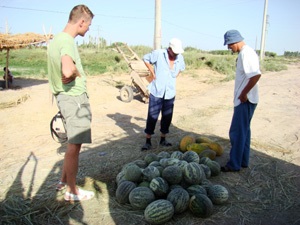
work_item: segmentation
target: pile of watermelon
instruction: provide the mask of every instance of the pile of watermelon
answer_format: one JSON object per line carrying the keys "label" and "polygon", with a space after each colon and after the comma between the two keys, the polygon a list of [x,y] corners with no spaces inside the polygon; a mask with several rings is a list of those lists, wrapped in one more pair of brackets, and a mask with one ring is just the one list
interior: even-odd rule
{"label": "pile of watermelon", "polygon": [[197,217],[207,218],[212,215],[214,205],[218,205],[226,203],[229,197],[229,191],[222,185],[212,183],[208,178],[220,175],[220,166],[218,162],[207,157],[200,157],[198,153],[194,151],[184,151],[175,151],[171,153],[164,151],[157,154],[153,153],[149,153],[145,155],[144,159],[136,160],[125,165],[119,173],[116,178],[117,185],[116,196],[117,201],[121,204],[130,204],[135,209],[140,210],[144,210],[144,216],[146,221],[151,224],[162,224],[170,220],[175,214],[179,214],[189,210]]}

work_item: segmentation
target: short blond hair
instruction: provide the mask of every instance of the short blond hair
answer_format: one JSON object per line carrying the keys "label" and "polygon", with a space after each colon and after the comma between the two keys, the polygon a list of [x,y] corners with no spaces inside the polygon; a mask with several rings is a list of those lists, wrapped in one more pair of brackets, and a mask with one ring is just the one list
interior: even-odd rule
{"label": "short blond hair", "polygon": [[88,19],[93,19],[94,15],[90,9],[85,5],[76,5],[71,11],[69,17],[69,22],[73,22],[75,23],[83,16],[87,18]]}

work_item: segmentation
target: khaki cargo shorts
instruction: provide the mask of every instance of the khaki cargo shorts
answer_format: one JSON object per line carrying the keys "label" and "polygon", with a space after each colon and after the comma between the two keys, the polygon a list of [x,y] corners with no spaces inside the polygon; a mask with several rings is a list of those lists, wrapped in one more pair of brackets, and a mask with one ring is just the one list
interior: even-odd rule
{"label": "khaki cargo shorts", "polygon": [[72,96],[61,94],[57,95],[56,98],[57,104],[60,111],[66,122],[66,129],[68,140],[68,142],[74,144],[91,143],[91,121],[92,117],[89,99],[86,93],[79,96]]}

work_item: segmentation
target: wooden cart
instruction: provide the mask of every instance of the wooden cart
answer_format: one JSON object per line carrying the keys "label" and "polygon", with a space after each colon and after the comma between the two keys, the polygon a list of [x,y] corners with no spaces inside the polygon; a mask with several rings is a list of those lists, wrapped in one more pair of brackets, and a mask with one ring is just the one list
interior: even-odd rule
{"label": "wooden cart", "polygon": [[130,102],[136,94],[137,95],[141,95],[142,99],[145,103],[148,103],[149,99],[149,93],[147,89],[147,85],[152,81],[150,73],[148,69],[144,63],[143,60],[138,57],[138,56],[127,44],[123,43],[119,43],[115,45],[115,46],[118,52],[121,54],[128,64],[131,70],[130,74],[131,80],[132,81],[131,85],[127,85],[123,86],[120,90],[120,97],[123,102]]}

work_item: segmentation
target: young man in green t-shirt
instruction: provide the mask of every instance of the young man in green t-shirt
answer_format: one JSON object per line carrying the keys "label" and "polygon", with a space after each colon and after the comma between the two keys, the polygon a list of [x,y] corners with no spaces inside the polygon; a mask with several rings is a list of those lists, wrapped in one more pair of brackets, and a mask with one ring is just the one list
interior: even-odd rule
{"label": "young man in green t-shirt", "polygon": [[50,88],[57,101],[57,105],[66,122],[66,128],[68,139],[67,149],[65,155],[61,179],[55,189],[62,190],[66,187],[66,192],[63,198],[67,201],[77,201],[88,200],[94,197],[94,192],[80,189],[76,186],[76,177],[78,170],[79,152],[83,143],[91,143],[91,112],[86,85],[86,76],[83,70],[79,54],[74,38],[79,35],[83,37],[88,30],[94,16],[88,7],[84,5],[77,5],[71,10],[68,22],[63,31],[55,36],[48,46],[48,72]]}

